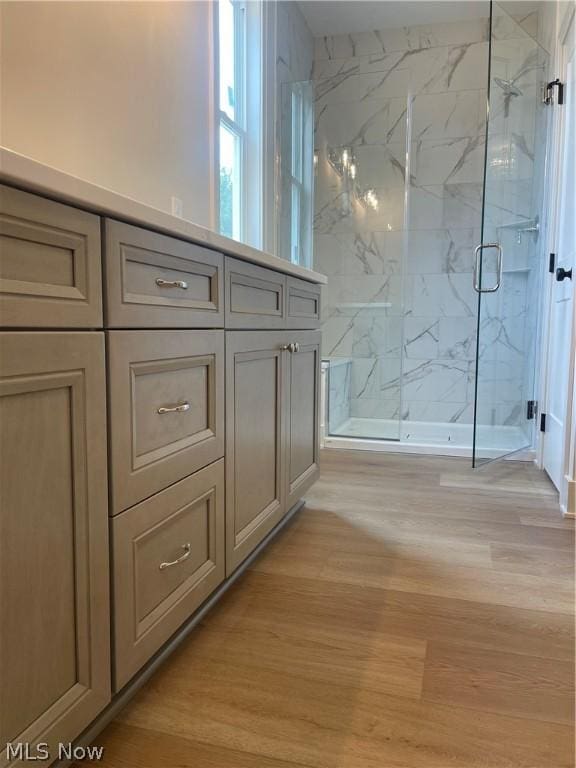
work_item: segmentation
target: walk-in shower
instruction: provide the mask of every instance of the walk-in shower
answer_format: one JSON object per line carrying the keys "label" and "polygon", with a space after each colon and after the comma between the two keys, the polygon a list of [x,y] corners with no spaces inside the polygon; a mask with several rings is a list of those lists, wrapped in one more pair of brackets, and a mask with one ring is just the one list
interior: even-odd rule
{"label": "walk-in shower", "polygon": [[538,292],[544,267],[541,213],[548,111],[541,101],[548,57],[537,41],[537,18],[519,23],[500,4],[486,2],[484,16],[458,21],[458,3],[454,3],[454,21],[315,38],[312,84],[314,91],[314,267],[330,277],[323,299],[323,350],[326,384],[325,436],[329,445],[467,455],[474,453],[476,463],[531,447],[535,422],[533,405],[538,327]]}

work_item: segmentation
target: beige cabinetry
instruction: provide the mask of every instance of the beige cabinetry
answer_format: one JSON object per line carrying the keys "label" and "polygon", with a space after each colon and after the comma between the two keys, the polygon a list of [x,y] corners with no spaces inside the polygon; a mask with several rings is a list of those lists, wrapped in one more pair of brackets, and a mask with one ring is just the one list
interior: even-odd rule
{"label": "beige cabinetry", "polygon": [[290,276],[286,278],[287,310],[287,320],[286,327],[294,329],[310,329],[319,327],[321,308],[321,286]]}
{"label": "beige cabinetry", "polygon": [[148,497],[224,455],[224,331],[108,331],[111,484],[112,514],[117,513]]}
{"label": "beige cabinetry", "polygon": [[278,272],[232,258],[227,257],[225,270],[226,288],[226,328],[247,329],[245,328],[276,329],[284,328],[286,319],[286,276]]}
{"label": "beige cabinetry", "polygon": [[238,331],[226,333],[226,367],[227,371],[226,402],[227,437],[226,446],[226,568],[228,576],[248,556],[265,536],[284,516],[318,475],[318,442],[319,332]]}
{"label": "beige cabinetry", "polygon": [[1,327],[28,328],[94,328],[102,326],[100,228],[99,216],[9,187],[0,185],[0,323]]}
{"label": "beige cabinetry", "polygon": [[221,460],[173,485],[113,519],[112,523],[114,586],[115,690],[121,688],[148,659],[178,628],[224,579],[224,461]]}
{"label": "beige cabinetry", "polygon": [[261,540],[280,520],[285,512],[284,456],[285,412],[284,404],[286,379],[286,354],[283,347],[286,342],[284,332],[253,332],[231,332],[226,334],[226,364],[227,372],[226,395],[226,570],[228,576],[244,560]]}
{"label": "beige cabinetry", "polygon": [[72,740],[94,719],[110,699],[110,667],[105,374],[104,333],[52,333],[0,332],[0,464],[1,470],[0,563],[0,766],[11,764],[4,751],[7,742],[48,742],[53,749],[57,741]]}
{"label": "beige cabinetry", "polygon": [[106,307],[106,326],[112,328],[156,327],[161,328],[215,328],[224,326],[224,303],[223,298],[224,262],[222,254],[200,246],[109,219],[105,221]]}
{"label": "beige cabinetry", "polygon": [[286,373],[286,467],[286,503],[288,510],[298,501],[319,476],[319,392],[320,370],[320,345],[321,335],[319,331],[301,331],[290,335],[293,350],[288,356],[288,365]]}

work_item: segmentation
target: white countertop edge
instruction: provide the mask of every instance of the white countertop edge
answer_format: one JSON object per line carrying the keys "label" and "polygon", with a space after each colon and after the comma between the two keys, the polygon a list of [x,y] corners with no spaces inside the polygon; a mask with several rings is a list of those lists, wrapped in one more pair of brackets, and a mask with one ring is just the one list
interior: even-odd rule
{"label": "white countertop edge", "polygon": [[319,284],[327,284],[326,276],[303,267],[292,264],[281,258],[233,240],[196,224],[74,176],[0,146],[0,181],[18,186],[94,212],[146,227],[173,236],[184,238],[197,244],[206,246],[235,257]]}

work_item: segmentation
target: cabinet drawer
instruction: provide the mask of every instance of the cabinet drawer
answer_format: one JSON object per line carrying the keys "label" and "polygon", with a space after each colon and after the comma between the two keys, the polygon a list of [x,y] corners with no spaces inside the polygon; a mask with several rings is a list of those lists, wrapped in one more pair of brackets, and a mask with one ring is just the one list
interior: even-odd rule
{"label": "cabinet drawer", "polygon": [[118,516],[112,521],[115,622],[114,626],[115,648],[115,689],[119,690],[210,594],[224,578],[224,461],[222,460],[185,479]]}
{"label": "cabinet drawer", "polygon": [[107,327],[222,327],[224,318],[223,305],[223,257],[220,253],[174,238],[154,233],[141,228],[106,219],[106,293]]}
{"label": "cabinet drawer", "polygon": [[277,272],[227,257],[226,262],[226,327],[235,329],[246,328],[262,329],[266,328],[271,329],[283,328],[285,321],[285,300],[286,280],[285,276]]}
{"label": "cabinet drawer", "polygon": [[108,331],[112,512],[116,514],[221,457],[224,451],[224,331]]}
{"label": "cabinet drawer", "polygon": [[320,285],[314,284],[297,278],[287,277],[287,327],[297,329],[313,329],[318,327],[320,323],[320,309],[321,289]]}
{"label": "cabinet drawer", "polygon": [[96,328],[102,325],[100,221],[98,216],[5,186],[0,186],[0,324],[4,327],[45,328]]}

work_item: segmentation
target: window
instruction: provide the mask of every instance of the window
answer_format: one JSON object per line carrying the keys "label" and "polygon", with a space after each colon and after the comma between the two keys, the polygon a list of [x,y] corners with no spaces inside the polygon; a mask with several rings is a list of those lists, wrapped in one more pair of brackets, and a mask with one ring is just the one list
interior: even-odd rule
{"label": "window", "polygon": [[218,42],[218,95],[219,229],[221,233],[236,240],[249,243],[257,247],[261,247],[261,127],[262,121],[261,2],[234,0],[220,0],[217,4]]}
{"label": "window", "polygon": [[279,234],[279,254],[293,263],[311,267],[312,257],[312,212],[314,159],[313,158],[313,94],[311,82],[282,84],[282,100],[281,177],[282,217]]}
{"label": "window", "polygon": [[301,216],[305,193],[304,189],[302,139],[304,134],[303,117],[303,100],[301,88],[295,87],[291,93],[292,137],[291,170],[290,174],[292,218],[291,223],[291,259],[293,263],[299,264],[303,255],[302,243]]}

